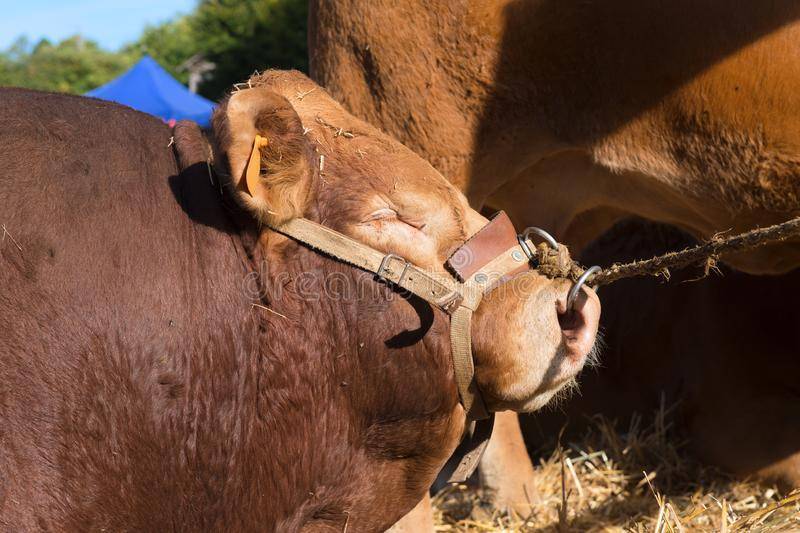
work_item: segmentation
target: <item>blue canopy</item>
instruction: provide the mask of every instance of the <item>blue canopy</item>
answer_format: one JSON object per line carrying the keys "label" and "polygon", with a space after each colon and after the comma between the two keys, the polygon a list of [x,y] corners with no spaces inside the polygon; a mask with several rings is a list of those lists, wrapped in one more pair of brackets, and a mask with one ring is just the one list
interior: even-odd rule
{"label": "blue canopy", "polygon": [[139,62],[122,75],[106,84],[87,93],[85,95],[120,103],[141,111],[160,117],[166,121],[186,119],[193,120],[203,127],[208,127],[215,103],[193,93],[173,78],[155,60],[145,55]]}

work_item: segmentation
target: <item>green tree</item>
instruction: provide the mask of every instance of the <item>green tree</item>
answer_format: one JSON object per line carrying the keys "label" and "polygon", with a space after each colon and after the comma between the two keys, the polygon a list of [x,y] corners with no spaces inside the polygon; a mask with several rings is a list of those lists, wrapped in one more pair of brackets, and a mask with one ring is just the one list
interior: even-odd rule
{"label": "green tree", "polygon": [[22,86],[35,89],[77,93],[83,93],[111,80],[130,66],[134,58],[127,54],[106,52],[94,42],[74,35],[54,45],[44,38],[33,47],[24,37],[17,40],[10,48],[0,55],[0,85]]}
{"label": "green tree", "polygon": [[162,24],[145,28],[141,37],[118,52],[105,51],[92,41],[75,36],[56,44],[43,40],[33,46],[23,37],[0,55],[0,84],[74,93],[84,93],[109,81],[131,66],[144,54],[149,54],[182,83],[187,83],[189,74],[182,66],[189,58],[198,55],[216,66],[200,86],[200,93],[212,99],[219,99],[236,83],[246,80],[254,71],[274,68],[307,70],[307,23],[308,9],[306,0],[201,0],[194,12]]}
{"label": "green tree", "polygon": [[308,70],[307,33],[308,4],[306,0],[202,0],[190,20],[198,48],[206,60],[214,63],[216,67],[209,80],[202,84],[200,92],[211,98],[218,99],[235,83],[245,80],[255,71],[271,68]]}

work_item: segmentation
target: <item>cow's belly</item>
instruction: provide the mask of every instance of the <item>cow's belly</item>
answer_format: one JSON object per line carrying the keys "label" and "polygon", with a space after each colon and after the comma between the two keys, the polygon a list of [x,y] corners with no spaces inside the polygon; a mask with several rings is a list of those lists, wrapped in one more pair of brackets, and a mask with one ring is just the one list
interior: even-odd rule
{"label": "cow's belly", "polygon": [[[720,202],[746,226],[772,222],[800,209],[800,65],[800,24],[794,23],[775,30],[751,44],[722,56],[682,84],[670,90],[651,107],[634,114],[627,120],[617,117],[622,126],[589,143],[595,161],[613,171],[633,171],[651,176],[668,184],[684,194],[714,202]],[[609,109],[604,115],[613,116],[615,110]]]}

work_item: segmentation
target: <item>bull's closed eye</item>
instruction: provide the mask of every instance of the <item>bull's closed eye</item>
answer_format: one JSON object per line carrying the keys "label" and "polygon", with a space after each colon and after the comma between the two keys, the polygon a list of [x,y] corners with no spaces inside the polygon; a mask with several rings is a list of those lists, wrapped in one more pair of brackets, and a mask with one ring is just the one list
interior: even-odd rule
{"label": "bull's closed eye", "polygon": [[393,208],[385,207],[372,212],[364,221],[364,223],[377,222],[384,222],[397,221],[412,227],[417,230],[422,231],[426,225],[423,221],[413,219],[409,217],[398,214]]}
{"label": "bull's closed eye", "polygon": [[369,222],[382,221],[392,220],[398,218],[396,211],[390,208],[386,207],[377,210],[369,214],[364,221],[365,223]]}

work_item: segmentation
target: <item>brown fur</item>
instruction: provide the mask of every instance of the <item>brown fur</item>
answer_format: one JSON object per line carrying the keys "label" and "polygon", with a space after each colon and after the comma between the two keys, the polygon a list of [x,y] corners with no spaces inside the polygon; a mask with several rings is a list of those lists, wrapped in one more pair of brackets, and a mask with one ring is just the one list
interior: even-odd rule
{"label": "brown fur", "polygon": [[[223,105],[214,123],[219,135],[213,164],[227,170],[233,183],[219,183],[222,176],[208,172],[212,154],[196,126],[181,122],[172,133],[158,120],[107,102],[6,88],[0,94],[0,166],[6,170],[0,197],[7,235],[0,246],[0,473],[0,530],[177,530],[378,531],[386,528],[417,504],[460,439],[465,424],[452,373],[448,318],[416,298],[399,295],[370,275],[261,228],[259,205],[243,201],[235,181],[250,148],[234,141],[243,129],[266,132],[274,144],[264,155],[266,201],[285,216],[300,213],[381,249],[397,249],[419,264],[442,267],[447,253],[486,222],[451,185],[411,151],[350,116],[302,74],[269,72],[260,79],[253,120],[230,120],[237,95]],[[556,316],[556,300],[563,299],[567,286],[534,276],[528,292],[505,297],[547,304],[526,309],[522,321],[542,326],[507,336],[527,339],[516,358],[521,369],[534,364],[554,370],[546,375],[518,372],[508,387],[526,386],[534,397],[577,369],[575,364],[561,370],[564,348]],[[364,220],[377,197],[398,211],[396,220]],[[474,340],[479,346],[498,317],[487,308],[474,327]],[[353,138],[339,136],[316,118],[359,133]],[[320,151],[330,158],[324,171],[313,164]],[[498,345],[508,367],[514,346]],[[480,365],[494,365],[490,351],[484,349]],[[509,392],[493,386],[501,401]]]}
{"label": "brown fur", "polygon": [[[368,531],[384,529],[415,504],[457,442],[461,429],[451,371],[446,323],[437,315],[430,324],[425,343],[399,343],[390,351],[383,342],[419,328],[419,318],[412,308],[387,304],[380,290],[370,300],[347,304],[308,302],[290,280],[300,278],[313,287],[325,273],[336,272],[349,284],[366,275],[295,245],[286,245],[279,265],[261,262],[253,222],[226,211],[206,173],[206,155],[199,151],[189,172],[177,173],[167,128],[152,118],[109,104],[65,96],[3,90],[3,140],[7,178],[1,191],[7,229],[22,246],[22,252],[3,241],[0,306],[0,388],[3,450],[0,454],[0,528],[26,530],[282,530],[326,528]],[[287,318],[251,306],[253,302],[273,307]],[[265,269],[257,290],[249,273]],[[183,145],[186,132],[178,128],[176,138]]]}
{"label": "brown fur", "polygon": [[[543,226],[577,250],[628,213],[679,225],[701,238],[732,227],[735,232],[779,221],[799,212],[800,127],[796,118],[800,80],[797,64],[800,6],[789,0],[733,2],[714,0],[668,2],[556,0],[520,0],[412,2],[319,0],[311,3],[311,66],[313,76],[355,113],[383,127],[426,158],[464,191],[474,206],[487,204],[514,212],[517,224]],[[794,243],[728,258],[736,267],[753,272],[784,272],[800,264],[800,246]]]}

